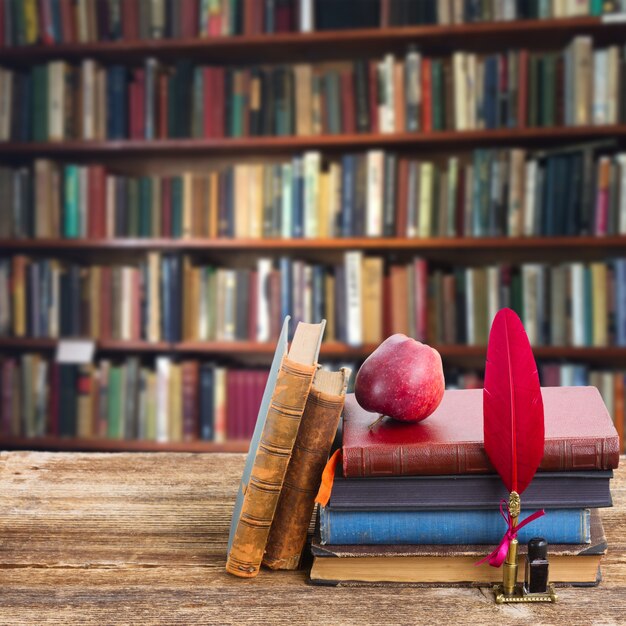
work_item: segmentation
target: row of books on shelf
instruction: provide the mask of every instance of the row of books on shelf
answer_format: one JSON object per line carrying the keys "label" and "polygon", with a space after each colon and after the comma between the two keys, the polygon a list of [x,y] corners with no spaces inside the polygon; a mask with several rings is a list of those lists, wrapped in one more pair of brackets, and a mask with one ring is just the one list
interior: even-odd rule
{"label": "row of books on shelf", "polygon": [[19,337],[90,337],[103,340],[192,341],[270,341],[278,338],[279,322],[287,314],[300,321],[328,320],[324,339],[354,346],[377,344],[390,334],[403,333],[435,345],[486,345],[491,320],[501,307],[511,307],[520,314],[532,345],[585,347],[626,346],[626,259],[589,263],[498,265],[477,267],[429,268],[426,261],[418,258],[407,264],[394,263],[385,268],[385,259],[351,250],[338,265],[318,264],[282,257],[276,260],[262,257],[252,269],[193,265],[189,257],[172,254],[149,253],[147,259],[133,266],[83,266],[46,259],[32,259],[19,255],[0,261],[0,335]]}
{"label": "row of books on shelf", "polygon": [[0,5],[0,46],[71,43],[88,43],[97,41],[138,40],[269,34],[285,32],[305,32],[354,28],[369,28],[426,24],[460,24],[469,22],[526,19],[542,19],[609,14],[626,9],[619,1],[585,0],[550,0],[539,2],[529,2],[525,0],[437,0],[138,0],[1,0]]}
{"label": "row of books on shelf", "polygon": [[[204,440],[208,441],[245,440],[251,437],[267,376],[265,369],[227,367],[213,363],[194,360],[178,361],[158,355],[151,364],[132,356],[120,361],[105,359],[87,365],[61,364],[35,353],[27,353],[18,357],[0,356],[0,434],[6,436],[74,436],[84,438],[101,438],[162,441]],[[622,438],[623,437],[625,372],[620,370],[594,369],[578,364],[541,363],[539,367],[542,386],[596,386],[600,392]],[[446,384],[449,389],[481,388],[483,383],[481,371],[446,371]],[[358,365],[350,363],[354,378]]]}
{"label": "row of books on shelf", "polygon": [[184,58],[169,66],[150,56],[141,67],[131,69],[124,65],[103,66],[87,58],[78,67],[58,59],[23,70],[0,69],[0,141],[41,141],[126,139],[205,138],[379,133],[617,124],[626,122],[626,59],[621,46],[594,49],[590,36],[577,36],[562,52],[530,53],[524,49],[484,55],[460,51],[438,58],[423,55],[416,46],[409,46],[403,59],[387,53],[382,59],[249,67],[208,67]]}
{"label": "row of books on shelf", "polygon": [[318,152],[308,152],[289,160],[266,163],[241,163],[209,171],[135,176],[116,174],[100,165],[64,165],[41,159],[31,167],[0,168],[0,193],[9,208],[0,215],[0,238],[42,238],[195,237],[224,238],[444,237],[626,235],[626,155],[600,153],[597,146],[587,145],[546,152],[533,152],[520,149],[479,149],[468,155],[449,157],[438,162],[377,150],[326,159]]}
{"label": "row of books on shelf", "polygon": [[0,357],[1,398],[0,419],[2,434],[17,436],[74,436],[84,438],[136,439],[162,442],[200,440],[222,442],[226,440],[245,440],[251,438],[267,377],[267,370],[230,368],[193,360],[176,362],[166,357],[157,357],[153,365],[147,366],[134,356],[119,362],[107,360],[86,364],[60,364],[36,354],[24,354],[18,358]]}

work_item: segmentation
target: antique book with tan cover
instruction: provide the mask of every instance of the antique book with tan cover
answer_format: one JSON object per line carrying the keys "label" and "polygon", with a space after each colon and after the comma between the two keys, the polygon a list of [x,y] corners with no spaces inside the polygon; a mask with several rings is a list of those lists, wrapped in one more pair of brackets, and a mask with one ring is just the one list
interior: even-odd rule
{"label": "antique book with tan cover", "polygon": [[314,507],[314,502],[344,404],[346,388],[350,373],[349,369],[343,368],[336,372],[318,370],[315,375],[312,388],[307,401],[270,532],[263,563],[273,569],[281,569],[292,570],[298,567]]}
{"label": "antique book with tan cover", "polygon": [[261,564],[274,514],[305,406],[317,367],[317,359],[325,322],[318,324],[298,323],[288,354],[283,355],[274,377],[271,370],[268,387],[275,381],[266,414],[264,410],[265,394],[258,419],[264,422],[258,440],[256,427],[248,458],[253,458],[247,483],[246,478],[247,464],[241,490],[243,496],[240,510],[238,501],[235,507],[226,566],[228,572],[241,577],[253,577],[257,575]]}

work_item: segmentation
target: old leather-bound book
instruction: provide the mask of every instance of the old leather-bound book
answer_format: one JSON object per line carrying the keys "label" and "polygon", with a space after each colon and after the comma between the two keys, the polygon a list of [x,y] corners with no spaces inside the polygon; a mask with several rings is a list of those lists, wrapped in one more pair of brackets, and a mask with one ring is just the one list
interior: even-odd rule
{"label": "old leather-bound book", "polygon": [[336,372],[318,370],[315,375],[313,386],[308,398],[270,532],[263,563],[273,569],[296,569],[299,564],[314,506],[315,497],[319,488],[322,474],[337,428],[344,402],[347,383],[350,373],[349,369],[343,368]]}
{"label": "old leather-bound book", "polygon": [[[493,473],[483,447],[483,389],[461,390],[447,390],[441,403],[432,415],[422,422],[406,424],[386,420],[373,429],[369,428],[378,416],[361,408],[352,394],[346,397],[343,425],[343,472],[345,477],[408,476]],[[608,470],[615,469],[619,462],[619,437],[600,394],[595,387],[542,387],[545,418],[545,449],[539,471]]]}
{"label": "old leather-bound book", "polygon": [[283,351],[279,366],[274,361],[260,409],[238,498],[233,515],[226,567],[228,572],[241,577],[253,577],[257,575],[261,564],[274,514],[305,406],[317,367],[317,359],[325,322],[318,324],[298,323],[288,354],[283,352],[286,339],[285,324],[280,338],[276,357]]}

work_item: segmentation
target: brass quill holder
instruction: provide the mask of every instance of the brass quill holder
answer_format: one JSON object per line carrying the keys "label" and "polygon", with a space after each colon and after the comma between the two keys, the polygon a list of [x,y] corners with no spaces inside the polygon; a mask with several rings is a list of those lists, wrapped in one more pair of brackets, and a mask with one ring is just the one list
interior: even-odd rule
{"label": "brass quill holder", "polygon": [[[538,372],[531,346],[521,320],[513,310],[506,308],[499,310],[493,320],[488,341],[483,394],[483,430],[485,451],[492,465],[501,478],[509,493],[509,499],[500,501],[500,512],[508,527],[500,543],[492,553],[479,561],[477,565],[488,562],[490,566],[503,568],[502,584],[494,586],[496,603],[541,602],[554,602],[557,598],[552,586],[539,585],[527,588],[517,582],[518,564],[518,546],[517,533],[524,527],[545,514],[544,510],[536,511],[518,523],[521,507],[520,496],[531,482],[543,458],[545,438],[543,403]],[[538,593],[527,593],[531,588]]]}
{"label": "brass quill holder", "polygon": [[[546,602],[555,602],[559,599],[552,583],[548,583],[545,593],[527,593],[523,584],[517,582],[518,568],[518,538],[513,538],[510,542],[505,560],[503,564],[503,583],[493,586],[496,604],[513,603]],[[512,491],[509,496],[508,507],[510,518],[510,531],[514,535],[521,509],[521,500],[518,492]]]}

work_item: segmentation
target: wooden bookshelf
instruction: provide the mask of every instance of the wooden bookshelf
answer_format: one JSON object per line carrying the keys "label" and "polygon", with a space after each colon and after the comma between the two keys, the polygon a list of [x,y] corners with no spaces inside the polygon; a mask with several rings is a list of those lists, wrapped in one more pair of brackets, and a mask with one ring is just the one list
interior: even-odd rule
{"label": "wooden bookshelf", "polygon": [[[0,65],[21,68],[58,59],[77,63],[88,58],[107,64],[141,65],[148,56],[168,63],[185,57],[200,63],[236,66],[245,64],[314,62],[332,59],[374,58],[386,53],[405,54],[408,44],[416,44],[426,56],[447,55],[456,50],[481,53],[524,48],[534,51],[562,49],[576,35],[591,35],[597,47],[623,44],[626,23],[605,23],[598,17],[477,23],[449,26],[434,25],[368,29],[167,40],[127,41],[0,48]],[[379,148],[405,153],[444,154],[454,150],[468,152],[478,147],[522,147],[532,150],[550,149],[589,141],[612,142],[623,148],[626,144],[626,124],[540,127],[486,130],[380,133],[203,139],[73,141],[33,143],[0,142],[0,163],[14,165],[44,157],[78,163],[120,163],[120,168],[146,160],[149,168],[169,168],[169,164],[238,157],[249,159],[290,155],[317,149],[329,155]],[[326,254],[355,250],[377,252],[392,259],[397,253],[422,255],[427,258],[464,263],[487,258],[502,261],[524,255],[528,258],[587,259],[619,254],[626,249],[626,236],[582,237],[470,238],[204,239],[24,239],[0,240],[0,252],[109,259],[117,253],[127,256],[152,250],[186,252],[198,255],[210,253],[227,264],[237,255]],[[185,341],[176,342],[96,341],[97,352],[122,357],[136,355],[148,358],[161,354],[179,358],[225,359],[234,362],[267,363],[276,349],[274,343]],[[0,447],[18,449],[117,451],[246,452],[249,441],[229,441],[222,443],[203,441],[168,442],[50,437],[0,437]],[[598,367],[626,367],[626,347],[570,347],[542,346],[533,349],[538,360],[592,364]],[[480,368],[484,363],[486,346],[436,345],[447,367]],[[58,340],[31,338],[0,338],[0,352],[19,354],[29,351],[50,353],[57,348]],[[341,343],[323,343],[320,351],[324,360],[362,360],[375,349],[375,345],[351,346]]]}
{"label": "wooden bookshelf", "polygon": [[85,156],[94,157],[147,155],[168,157],[192,155],[248,155],[272,153],[287,153],[315,149],[330,151],[362,149],[373,147],[407,149],[414,151],[426,148],[452,149],[458,147],[509,145],[539,146],[543,147],[596,139],[626,139],[626,124],[608,125],[569,126],[482,130],[385,133],[376,133],[298,136],[282,136],[206,139],[106,140],[81,140],[50,142],[0,142],[0,158],[45,156],[62,158]]}
{"label": "wooden bookshelf", "polygon": [[18,239],[0,240],[0,250],[21,251],[52,251],[56,254],[95,251],[139,251],[156,250],[185,252],[215,250],[222,253],[250,250],[266,253],[299,250],[342,251],[358,249],[384,251],[403,250],[419,252],[436,251],[465,251],[472,254],[483,250],[507,253],[511,250],[549,250],[553,251],[590,250],[608,250],[615,252],[626,249],[626,236],[574,236],[570,237],[500,237],[408,238],[345,238],[323,239],[235,239],[219,238],[215,239],[193,238],[174,239],[160,238],[78,239]]}
{"label": "wooden bookshelf", "polygon": [[[159,342],[153,343],[142,341],[106,341],[96,341],[96,350],[101,352],[125,354],[132,353],[155,354],[166,353],[183,358],[187,355],[203,355],[211,356],[231,354],[241,356],[273,356],[275,348],[275,343],[264,343],[239,341],[225,342],[184,341],[175,343]],[[626,365],[626,347],[616,347],[536,346],[533,350],[537,359],[558,360],[572,360],[597,363],[606,362]],[[443,358],[456,364],[484,362],[486,354],[486,346],[474,345],[444,345],[434,345]],[[364,359],[375,349],[376,345],[351,346],[338,342],[328,342],[321,345],[321,355],[328,358]],[[58,341],[54,339],[18,338],[0,338],[0,350],[27,351],[48,351],[56,349]]]}
{"label": "wooden bookshelf", "polygon": [[183,57],[199,58],[207,62],[266,62],[307,59],[313,56],[320,59],[349,57],[361,54],[371,55],[404,48],[408,43],[416,43],[425,51],[431,53],[447,51],[461,47],[469,51],[486,51],[504,47],[520,47],[559,46],[577,34],[590,34],[600,42],[612,41],[621,34],[623,25],[618,22],[605,23],[599,17],[581,17],[543,20],[484,22],[455,25],[430,25],[292,33],[265,34],[250,36],[213,36],[205,38],[125,41],[12,47],[0,49],[0,63],[10,65],[27,65],[52,58],[79,60],[87,57],[109,62],[136,62],[147,56],[152,56],[165,60]]}
{"label": "wooden bookshelf", "polygon": [[236,453],[247,452],[249,447],[249,441],[242,440],[230,441],[219,443],[208,441],[161,442],[140,440],[126,440],[95,438],[73,438],[47,436],[43,437],[0,437],[0,449],[44,450],[61,451],[88,451],[111,452],[187,452],[191,453],[212,452],[227,452]]}

